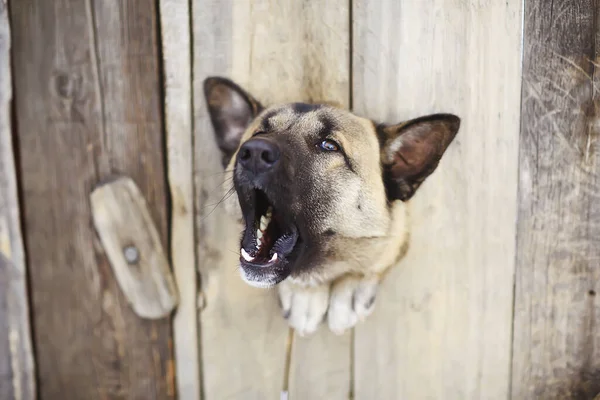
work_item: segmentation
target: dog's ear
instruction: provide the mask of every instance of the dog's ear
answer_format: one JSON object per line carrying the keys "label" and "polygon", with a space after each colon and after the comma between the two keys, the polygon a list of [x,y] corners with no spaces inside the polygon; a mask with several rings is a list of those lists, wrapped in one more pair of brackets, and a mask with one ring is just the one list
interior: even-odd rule
{"label": "dog's ear", "polygon": [[249,94],[235,83],[228,79],[220,77],[207,77],[204,82],[204,93],[208,109],[218,145],[222,153],[222,162],[224,167],[226,167],[239,145],[242,137],[247,127],[258,114],[263,110],[263,106]]}
{"label": "dog's ear", "polygon": [[436,114],[411,120],[397,125],[389,126],[380,125],[377,127],[381,145],[381,157],[383,169],[384,182],[389,201],[398,200],[406,201],[410,199],[422,183],[436,168],[443,154],[458,132],[460,125],[460,120],[457,116],[449,114]]}

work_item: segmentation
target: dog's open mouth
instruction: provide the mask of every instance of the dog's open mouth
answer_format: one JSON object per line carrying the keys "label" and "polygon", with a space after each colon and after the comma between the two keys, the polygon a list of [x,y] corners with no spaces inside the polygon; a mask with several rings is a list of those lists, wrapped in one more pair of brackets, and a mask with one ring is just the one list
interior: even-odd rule
{"label": "dog's open mouth", "polygon": [[245,217],[246,228],[243,236],[240,254],[240,260],[244,279],[252,285],[262,287],[270,287],[280,282],[289,275],[289,271],[286,267],[288,263],[288,259],[294,250],[299,240],[298,229],[282,212],[275,207],[264,192],[258,189],[254,189],[244,197],[247,202]]}

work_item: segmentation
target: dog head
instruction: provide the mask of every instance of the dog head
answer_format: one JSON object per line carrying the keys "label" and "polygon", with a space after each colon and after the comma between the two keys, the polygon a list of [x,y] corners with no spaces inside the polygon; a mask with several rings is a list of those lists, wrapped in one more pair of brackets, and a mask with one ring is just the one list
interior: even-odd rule
{"label": "dog head", "polygon": [[395,203],[408,201],[423,182],[436,168],[443,154],[459,130],[460,118],[447,114],[436,114],[393,125],[378,124],[342,109],[324,104],[293,103],[265,108],[247,92],[228,79],[212,77],[204,81],[205,97],[224,166],[232,178],[245,229],[241,239],[240,261],[243,279],[255,287],[271,287],[289,276],[318,275],[334,259],[343,258],[349,249],[367,254],[374,251],[371,243],[390,234],[394,220],[391,209]]}

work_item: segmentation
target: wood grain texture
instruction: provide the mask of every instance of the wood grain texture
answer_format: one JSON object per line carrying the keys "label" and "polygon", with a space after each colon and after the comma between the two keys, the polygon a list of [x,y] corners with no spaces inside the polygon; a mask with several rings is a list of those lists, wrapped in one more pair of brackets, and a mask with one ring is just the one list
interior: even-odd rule
{"label": "wood grain texture", "polygon": [[597,330],[600,317],[600,218],[600,104],[598,99],[600,55],[598,47],[600,32],[598,23],[600,3],[592,0],[555,2],[532,0],[526,2],[520,154],[518,240],[514,334],[512,395],[513,399],[532,398],[590,399],[600,393],[600,335]]}
{"label": "wood grain texture", "polygon": [[329,330],[325,321],[318,331],[309,337],[302,337],[296,334],[293,336],[289,382],[289,396],[290,400],[314,399],[351,399],[351,362],[351,333],[348,332],[341,336],[336,336]]}
{"label": "wood grain texture", "polygon": [[414,2],[355,0],[353,10],[353,103],[358,113],[383,122],[393,123],[434,112],[452,112],[462,117],[461,129],[433,175],[428,178],[411,201],[411,244],[406,258],[386,277],[373,314],[367,323],[355,329],[355,399],[506,399],[509,393],[511,321],[516,226],[517,160],[519,121],[521,3],[516,1],[492,0],[480,1],[430,0]]}
{"label": "wood grain texture", "polygon": [[179,304],[173,320],[173,340],[176,370],[176,386],[178,398],[185,400],[199,400],[201,393],[200,356],[198,325],[198,284],[197,261],[195,255],[193,158],[192,97],[192,75],[190,9],[189,0],[159,0],[161,40],[164,75],[164,97],[165,125],[167,141],[167,159],[168,179],[171,197],[171,224],[170,237],[171,261],[179,294]]}
{"label": "wood grain texture", "polygon": [[[235,80],[265,104],[298,100],[332,100],[347,105],[349,93],[348,1],[282,1],[253,0],[245,2],[221,1],[194,1],[193,6],[194,67],[195,174],[196,188],[198,254],[205,307],[201,314],[201,325],[204,391],[206,398],[277,398],[285,379],[288,328],[280,313],[275,292],[251,288],[240,279],[238,269],[240,227],[217,205],[232,182],[223,182],[219,156],[202,92],[202,82],[208,75],[225,75]],[[290,381],[290,398],[346,398],[348,394],[350,335],[339,339],[324,329],[311,339],[294,342]]]}
{"label": "wood grain texture", "polygon": [[197,252],[198,266],[202,291],[198,298],[203,299],[203,307],[200,313],[200,327],[202,362],[203,399],[257,399],[278,398],[282,383],[285,359],[284,349],[287,332],[285,325],[279,314],[274,293],[251,288],[240,279],[238,269],[239,228],[218,204],[223,197],[224,187],[229,188],[230,182],[224,182],[223,170],[203,95],[203,80],[210,75],[229,75],[231,71],[232,37],[233,22],[232,15],[233,2],[228,0],[201,1],[197,0],[192,3],[193,43],[194,166]]}
{"label": "wood grain texture", "polygon": [[149,319],[161,319],[169,316],[178,303],[178,294],[166,255],[163,249],[158,232],[149,214],[147,204],[135,182],[127,177],[120,177],[112,181],[101,184],[93,190],[90,196],[92,219],[106,255],[112,267],[113,272],[122,291],[131,306],[138,316]]}
{"label": "wood grain texture", "polygon": [[157,226],[162,243],[166,242],[166,210],[157,44],[156,4],[150,0],[110,1],[23,0],[11,3],[13,29],[16,105],[27,249],[29,265],[40,395],[42,399],[70,398],[86,400],[112,398],[145,399],[169,399],[174,395],[170,344],[170,324],[168,320],[148,321],[139,319],[130,308],[119,288],[93,228],[88,195],[96,185],[113,174],[124,174],[132,177],[149,203],[150,213]]}
{"label": "wood grain texture", "polygon": [[[350,48],[350,23],[348,1],[306,0],[272,5],[262,11],[272,16],[268,32],[260,29],[264,14],[258,13],[252,15],[251,37],[255,39],[253,51],[254,61],[248,72],[250,88],[269,101],[288,101],[292,100],[311,101],[325,100],[337,103],[347,108],[350,102]],[[290,400],[313,399],[348,399],[351,389],[351,332],[338,336],[334,335],[324,323],[316,333],[305,339],[294,333],[292,340],[288,390]],[[260,71],[271,67],[271,63],[277,66],[269,83]],[[240,55],[246,46],[241,46],[233,54]],[[279,42],[273,42],[272,36],[286,38]]]}
{"label": "wood grain texture", "polygon": [[32,400],[36,398],[34,359],[32,352],[31,330],[29,318],[28,292],[26,284],[27,270],[20,224],[20,213],[17,189],[17,179],[13,149],[13,133],[11,121],[12,89],[10,55],[11,40],[7,4],[0,0],[0,400]]}

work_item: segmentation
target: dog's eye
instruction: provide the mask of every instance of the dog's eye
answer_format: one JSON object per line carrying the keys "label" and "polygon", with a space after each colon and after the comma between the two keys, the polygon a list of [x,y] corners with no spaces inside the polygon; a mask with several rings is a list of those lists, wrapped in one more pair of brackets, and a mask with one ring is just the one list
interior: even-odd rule
{"label": "dog's eye", "polygon": [[323,140],[319,145],[320,148],[326,151],[339,151],[340,147],[335,141],[327,139],[328,140]]}

